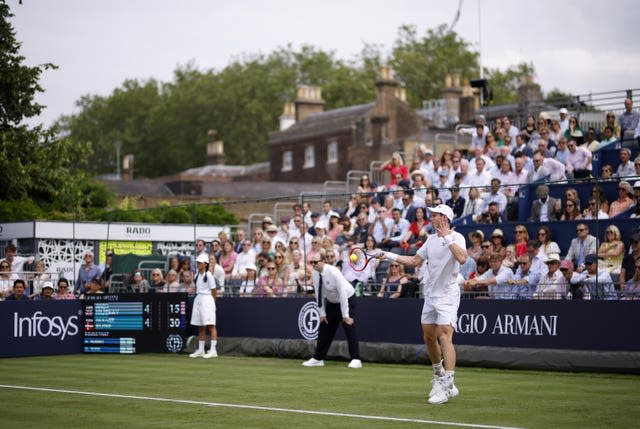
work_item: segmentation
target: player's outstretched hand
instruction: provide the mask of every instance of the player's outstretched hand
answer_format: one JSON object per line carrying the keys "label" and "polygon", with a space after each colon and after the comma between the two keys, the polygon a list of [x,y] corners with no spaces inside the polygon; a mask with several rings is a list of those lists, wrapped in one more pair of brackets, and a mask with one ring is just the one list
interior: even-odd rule
{"label": "player's outstretched hand", "polygon": [[348,325],[351,325],[355,322],[354,321],[352,318],[348,317],[344,317],[343,320],[344,323]]}

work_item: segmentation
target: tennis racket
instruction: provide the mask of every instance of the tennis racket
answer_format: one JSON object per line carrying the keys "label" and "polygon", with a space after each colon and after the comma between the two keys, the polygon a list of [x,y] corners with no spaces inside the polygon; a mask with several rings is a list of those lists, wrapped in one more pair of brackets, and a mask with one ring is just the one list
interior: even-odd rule
{"label": "tennis racket", "polygon": [[359,272],[364,270],[367,266],[369,262],[377,257],[377,253],[375,254],[369,254],[359,247],[355,247],[350,251],[349,256],[349,263],[354,270]]}

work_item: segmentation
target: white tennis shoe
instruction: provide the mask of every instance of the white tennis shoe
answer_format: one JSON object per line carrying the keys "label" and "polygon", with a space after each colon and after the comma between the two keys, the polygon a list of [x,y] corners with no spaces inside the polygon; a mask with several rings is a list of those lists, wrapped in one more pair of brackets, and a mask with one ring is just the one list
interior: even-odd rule
{"label": "white tennis shoe", "polygon": [[349,368],[362,368],[362,363],[360,359],[352,359],[348,365]]}
{"label": "white tennis shoe", "polygon": [[205,355],[204,351],[202,350],[198,350],[197,348],[197,350],[189,355],[190,358],[204,357]]}
{"label": "white tennis shoe", "polygon": [[207,359],[211,358],[219,356],[218,355],[216,349],[212,348],[208,351],[208,352],[203,355],[203,358]]}
{"label": "white tennis shoe", "polygon": [[302,363],[303,366],[308,367],[320,367],[324,366],[324,361],[322,360],[317,360],[314,358],[312,358]]}

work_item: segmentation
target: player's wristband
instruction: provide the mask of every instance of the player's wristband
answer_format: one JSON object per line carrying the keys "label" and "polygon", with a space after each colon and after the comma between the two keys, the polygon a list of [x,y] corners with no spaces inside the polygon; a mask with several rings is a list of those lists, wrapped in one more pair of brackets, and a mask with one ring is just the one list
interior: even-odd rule
{"label": "player's wristband", "polygon": [[396,254],[392,252],[385,252],[385,258],[389,260],[394,261],[398,259],[399,255]]}

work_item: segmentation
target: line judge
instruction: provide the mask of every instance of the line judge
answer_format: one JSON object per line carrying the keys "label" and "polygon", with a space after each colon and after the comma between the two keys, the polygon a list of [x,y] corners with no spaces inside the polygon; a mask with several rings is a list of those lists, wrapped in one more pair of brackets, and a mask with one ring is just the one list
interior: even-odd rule
{"label": "line judge", "polygon": [[302,365],[308,367],[324,366],[324,361],[339,325],[342,324],[347,340],[351,360],[347,367],[352,368],[362,368],[359,351],[359,344],[357,339],[355,321],[354,322],[356,308],[355,291],[353,287],[344,277],[338,268],[326,263],[326,252],[322,249],[310,261],[314,269],[312,276],[320,315],[320,323],[317,343],[315,352],[312,358],[306,361]]}

